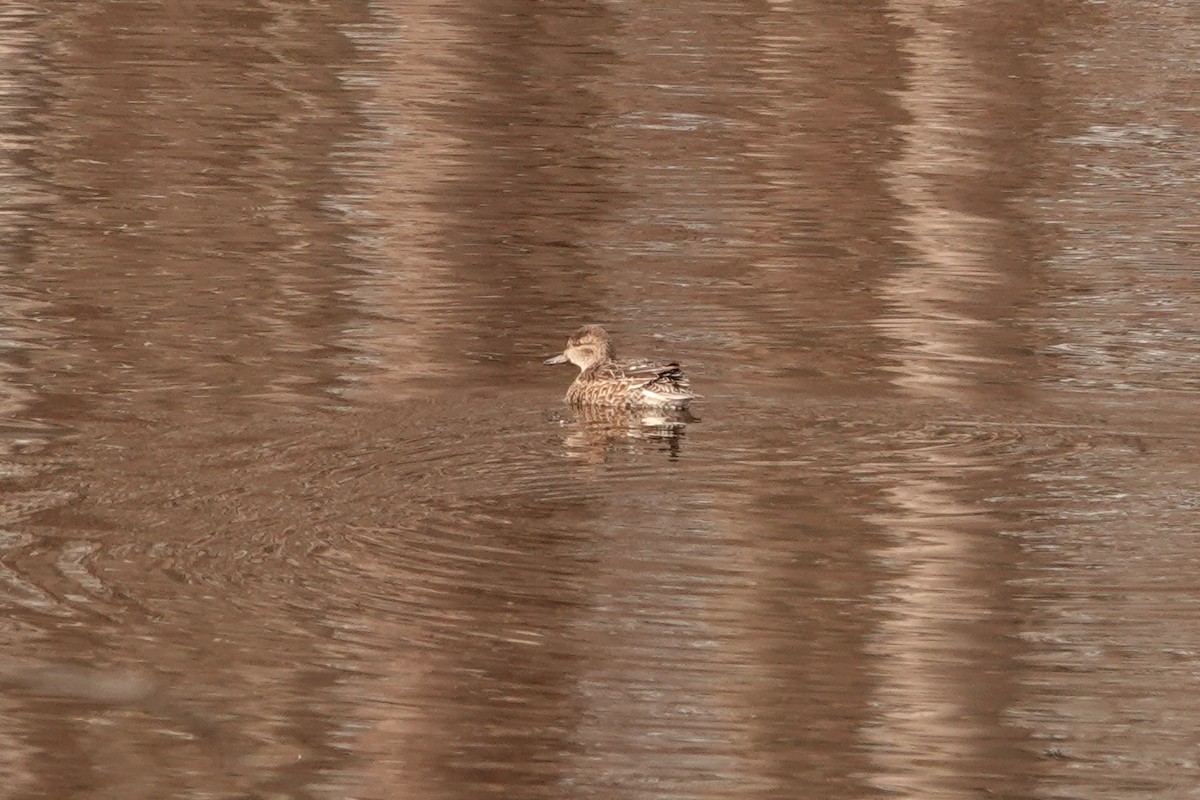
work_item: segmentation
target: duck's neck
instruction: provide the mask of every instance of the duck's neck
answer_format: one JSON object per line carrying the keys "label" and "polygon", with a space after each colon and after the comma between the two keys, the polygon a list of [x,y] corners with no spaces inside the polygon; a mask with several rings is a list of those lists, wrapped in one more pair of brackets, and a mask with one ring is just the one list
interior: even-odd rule
{"label": "duck's neck", "polygon": [[605,365],[613,363],[614,359],[610,356],[606,357],[591,363],[586,366],[581,367],[580,379],[594,375]]}

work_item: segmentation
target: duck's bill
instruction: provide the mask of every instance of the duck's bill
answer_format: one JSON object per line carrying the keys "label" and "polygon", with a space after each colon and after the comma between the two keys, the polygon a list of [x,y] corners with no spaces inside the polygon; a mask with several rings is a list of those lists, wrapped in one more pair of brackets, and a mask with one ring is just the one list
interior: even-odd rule
{"label": "duck's bill", "polygon": [[553,365],[566,363],[568,360],[565,354],[560,354],[544,360],[543,365]]}

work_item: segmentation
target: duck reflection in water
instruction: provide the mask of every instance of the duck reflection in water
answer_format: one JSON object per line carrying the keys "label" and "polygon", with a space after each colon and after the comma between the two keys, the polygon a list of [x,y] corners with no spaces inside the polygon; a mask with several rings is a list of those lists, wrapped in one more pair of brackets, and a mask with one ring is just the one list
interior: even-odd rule
{"label": "duck reflection in water", "polygon": [[605,406],[572,404],[571,410],[574,418],[568,423],[569,430],[564,441],[570,455],[591,463],[605,462],[612,453],[646,449],[665,451],[672,461],[680,456],[682,441],[687,425],[701,421],[685,408],[620,408]]}

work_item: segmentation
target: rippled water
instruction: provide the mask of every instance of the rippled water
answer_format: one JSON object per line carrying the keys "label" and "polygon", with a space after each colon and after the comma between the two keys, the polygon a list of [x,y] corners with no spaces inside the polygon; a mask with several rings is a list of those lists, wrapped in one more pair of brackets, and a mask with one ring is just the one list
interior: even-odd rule
{"label": "rippled water", "polygon": [[[1196,796],[1197,559],[1200,326],[1200,129],[1194,115],[1197,9],[1185,3],[733,3],[548,2],[538,4],[11,2],[0,8],[0,605],[0,797],[643,798],[1156,798]],[[689,420],[569,409],[561,400],[572,374],[540,364],[583,322],[606,324],[623,352],[680,359],[702,396]]]}

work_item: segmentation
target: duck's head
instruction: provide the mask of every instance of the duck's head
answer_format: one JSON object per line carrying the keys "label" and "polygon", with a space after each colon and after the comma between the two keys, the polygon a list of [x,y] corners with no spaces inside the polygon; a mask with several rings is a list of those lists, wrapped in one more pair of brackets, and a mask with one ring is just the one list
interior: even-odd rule
{"label": "duck's head", "polygon": [[606,330],[597,325],[585,325],[570,337],[563,353],[545,360],[544,364],[551,365],[569,362],[574,364],[582,370],[613,359],[615,355]]}

